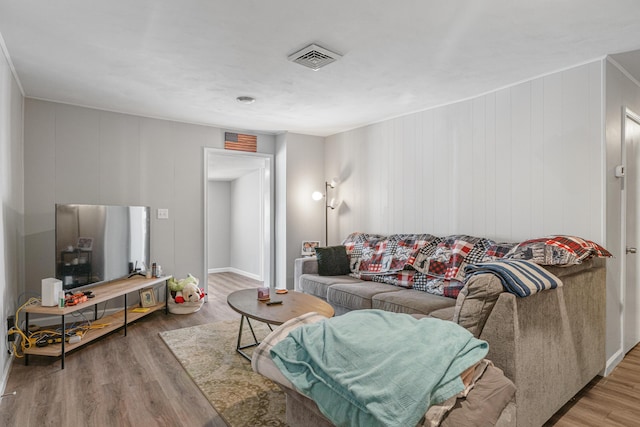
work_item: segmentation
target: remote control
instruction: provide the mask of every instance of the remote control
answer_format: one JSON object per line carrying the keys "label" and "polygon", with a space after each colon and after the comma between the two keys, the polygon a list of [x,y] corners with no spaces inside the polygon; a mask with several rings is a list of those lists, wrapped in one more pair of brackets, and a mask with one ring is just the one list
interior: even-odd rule
{"label": "remote control", "polygon": [[265,304],[269,305],[273,305],[282,304],[282,301],[278,300],[280,301],[270,301]]}

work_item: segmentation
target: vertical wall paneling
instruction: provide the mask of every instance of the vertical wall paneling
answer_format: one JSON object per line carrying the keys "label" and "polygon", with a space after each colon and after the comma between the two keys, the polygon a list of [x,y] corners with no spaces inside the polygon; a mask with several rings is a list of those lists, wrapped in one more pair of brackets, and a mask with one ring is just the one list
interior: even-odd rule
{"label": "vertical wall paneling", "polygon": [[[151,206],[151,258],[162,265],[166,272],[183,278],[188,273],[200,276],[205,270],[204,249],[203,160],[203,147],[221,148],[223,131],[217,128],[172,122],[29,99],[25,104],[24,132],[25,156],[25,257],[29,266],[25,273],[27,291],[39,292],[40,279],[54,275],[54,203],[89,203]],[[275,146],[273,136],[258,135],[258,150]],[[155,213],[158,208],[169,208],[169,220],[158,220]]]}
{"label": "vertical wall paneling", "polygon": [[[485,174],[486,178],[485,189],[485,201],[486,219],[485,228],[486,232],[485,236],[494,236],[499,240],[507,240],[503,237],[499,238],[496,231],[496,218],[498,210],[503,208],[497,204],[496,192],[496,182],[502,175],[497,162],[496,149],[496,98],[495,93],[485,95],[485,115],[486,119],[485,126],[485,141],[486,153]],[[475,164],[477,168],[482,168],[482,165]]]}
{"label": "vertical wall paneling", "polygon": [[456,219],[451,225],[453,232],[457,233],[472,234],[475,211],[473,203],[473,169],[474,164],[473,133],[473,104],[470,100],[455,105],[455,114],[454,119],[458,124],[453,135],[453,157],[455,165],[451,174],[452,184],[453,188],[459,188],[459,192],[454,192],[453,207],[453,213],[452,218]]}
{"label": "vertical wall paneling", "polygon": [[[524,159],[520,159],[516,166],[513,162],[512,152],[514,143],[512,139],[512,128],[511,89],[504,89],[496,93],[496,132],[495,136],[496,146],[496,162],[497,174],[495,183],[496,193],[496,214],[495,218],[496,236],[500,239],[508,239],[513,235],[512,230],[512,224],[515,219],[511,216],[513,211],[512,188],[514,185],[514,180],[517,180],[518,171],[522,164]],[[523,229],[523,234],[528,234]]]}
{"label": "vertical wall paneling", "polygon": [[[55,141],[55,104],[44,102],[37,102],[27,99],[25,103],[25,117],[29,119],[25,124],[24,132],[25,182],[25,234],[34,238],[41,233],[52,232],[55,226],[54,207],[56,202],[55,195],[56,158]],[[49,254],[51,258],[50,266],[54,267],[54,258]],[[35,258],[40,254],[30,254]],[[53,245],[50,250],[54,251]]]}
{"label": "vertical wall paneling", "polygon": [[480,235],[486,235],[486,223],[487,219],[486,204],[486,193],[487,171],[485,166],[487,161],[486,132],[486,119],[485,98],[477,98],[472,101],[471,148],[470,153],[472,158],[469,188],[471,191],[471,198],[470,202],[473,212],[472,217],[471,230],[475,230]]}
{"label": "vertical wall paneling", "polygon": [[262,280],[263,275],[261,253],[262,240],[261,235],[261,202],[262,186],[260,174],[260,169],[237,178],[231,182],[230,195],[231,205],[230,230],[231,234],[230,255],[230,267],[246,273],[251,277]]}
{"label": "vertical wall paneling", "polygon": [[538,79],[531,82],[531,92],[530,139],[529,143],[531,148],[528,152],[531,160],[531,173],[534,178],[530,187],[531,200],[536,202],[530,204],[531,214],[529,218],[532,236],[540,236],[544,234],[545,189],[544,186],[545,162],[544,128],[545,123],[543,114],[544,110],[544,79]]}
{"label": "vertical wall paneling", "polygon": [[[593,191],[589,193],[589,199],[588,212],[598,212],[600,213],[590,215],[590,222],[588,225],[588,229],[600,228],[603,238],[606,237],[605,230],[607,220],[606,209],[606,203],[602,203],[606,198],[605,187],[606,189],[606,156],[605,158],[606,146],[602,142],[598,143],[588,138],[583,142],[589,146],[589,162],[583,170],[587,173],[600,171],[601,175],[601,187],[599,192]],[[600,133],[604,136],[605,107],[604,98],[604,85],[605,81],[603,74],[606,61],[601,61],[590,64],[589,68],[589,110],[586,122],[588,129],[588,135]]]}
{"label": "vertical wall paneling", "polygon": [[532,236],[532,206],[531,199],[532,189],[535,185],[537,176],[532,167],[531,148],[532,144],[531,109],[531,83],[529,82],[511,88],[510,93],[511,121],[511,134],[510,138],[511,144],[511,157],[510,164],[518,164],[518,170],[511,170],[511,175],[504,178],[512,183],[510,188],[512,227],[527,235]]}
{"label": "vertical wall paneling", "polygon": [[[420,174],[418,156],[418,145],[416,133],[417,125],[417,120],[416,115],[402,117],[403,131],[406,135],[406,149],[400,160],[404,163],[402,170],[408,170],[409,174],[402,172],[403,180],[402,178],[403,185],[406,189],[406,195],[400,210],[400,214],[404,219],[402,231],[410,233],[420,228],[417,220],[418,212],[416,205],[419,195],[418,187]],[[410,175],[410,177],[405,176]]]}
{"label": "vertical wall paneling", "polygon": [[[339,233],[342,238],[352,231],[385,232],[428,232],[438,235],[465,233],[506,241],[516,241],[557,233],[576,234],[604,244],[605,195],[608,224],[606,228],[607,246],[619,257],[619,200],[614,195],[620,182],[603,181],[603,128],[606,124],[606,170],[611,171],[619,163],[621,114],[621,106],[626,104],[640,111],[638,87],[630,88],[628,80],[619,73],[607,78],[606,123],[602,118],[603,61],[595,61],[455,104],[424,111],[328,137],[325,144],[332,149],[325,153],[326,165],[337,163],[348,165],[348,177],[339,191],[353,198],[341,213]],[[620,289],[609,289],[619,274],[614,261],[610,261],[608,270],[607,323],[618,317]],[[614,354],[620,333],[607,330],[607,356]],[[410,152],[416,159],[417,167],[406,167]],[[416,184],[403,185],[408,180]]]}
{"label": "vertical wall paneling", "polygon": [[[150,261],[159,263],[166,272],[176,272],[174,248],[176,215],[175,192],[174,182],[175,176],[175,163],[176,159],[172,145],[176,139],[172,122],[147,119],[142,119],[140,125],[141,167],[139,171],[139,177],[141,185],[141,197],[142,205],[151,206],[151,246]],[[169,209],[169,219],[157,220],[157,208],[164,208]],[[197,270],[203,271],[204,267]]]}
{"label": "vertical wall paneling", "polygon": [[589,163],[589,159],[594,149],[589,147],[590,142],[588,137],[589,103],[589,97],[592,92],[588,90],[589,86],[589,66],[585,70],[570,69],[563,73],[563,109],[562,113],[563,121],[563,142],[564,158],[572,157],[578,168],[578,173],[564,177],[565,193],[563,216],[563,229],[575,234],[583,234],[590,223],[590,217],[592,213],[588,211],[580,215],[576,215],[574,206],[587,205],[590,199],[589,194],[573,190],[583,186],[584,169]]}
{"label": "vertical wall paneling", "polygon": [[434,230],[442,230],[438,233],[449,234],[449,223],[451,204],[450,200],[451,196],[450,179],[449,180],[452,166],[451,151],[451,145],[448,137],[449,107],[445,107],[434,111],[434,120],[433,125],[434,129],[433,152],[433,180],[429,183],[433,186],[432,210],[432,214],[434,218]]}
{"label": "vertical wall paneling", "polygon": [[[222,131],[209,127],[172,122],[173,139],[171,145],[172,156],[174,160],[173,169],[165,171],[173,180],[171,186],[173,194],[172,207],[169,220],[173,219],[173,245],[181,250],[174,251],[173,262],[175,267],[199,277],[202,263],[201,257],[193,256],[202,250],[203,230],[194,224],[204,224],[204,201],[202,196],[204,192],[202,157],[202,147],[209,145],[222,144]],[[167,220],[154,220],[158,221],[158,226],[165,226]],[[163,166],[162,162],[156,166]],[[158,206],[164,208],[169,206]]]}
{"label": "vertical wall paneling", "polygon": [[[466,101],[382,122],[326,138],[327,146],[332,148],[325,156],[327,166],[338,161],[353,167],[340,193],[358,192],[363,202],[343,212],[340,222],[340,233],[342,237],[355,230],[386,233],[416,231],[438,234],[468,233],[506,241],[515,241],[553,233],[573,233],[598,240],[602,238],[600,225],[603,213],[593,208],[578,221],[570,221],[578,206],[596,206],[601,203],[602,185],[599,175],[583,173],[584,165],[601,158],[600,146],[602,134],[597,123],[586,123],[600,104],[598,62],[529,81]],[[409,158],[413,154],[419,164],[414,168]],[[340,159],[336,153],[350,157]],[[417,201],[409,200],[419,194]]]}
{"label": "vertical wall paneling", "polygon": [[64,141],[64,143],[55,145],[55,194],[59,203],[96,203],[100,200],[98,175],[95,171],[99,169],[99,115],[98,111],[67,105],[60,104],[55,107],[55,129],[56,141]]}
{"label": "vertical wall paneling", "polygon": [[550,233],[557,233],[562,225],[562,209],[565,189],[563,167],[566,153],[563,148],[562,97],[562,74],[555,74],[543,78],[544,84],[543,126],[544,132],[543,140],[544,160],[543,182],[544,196],[542,203],[544,203],[544,218],[543,229]]}
{"label": "vertical wall paneling", "polygon": [[[286,186],[286,286],[292,290],[293,282],[294,260],[301,256],[301,241],[313,240],[320,241],[324,244],[325,234],[325,200],[317,201],[312,200],[311,196],[314,191],[324,191],[326,176],[327,171],[324,164],[324,157],[325,147],[323,138],[296,134],[288,133],[279,144],[286,152],[285,176]],[[329,230],[337,227],[336,214],[333,210],[329,215]],[[275,283],[279,287],[283,287],[284,283]],[[329,244],[335,243],[329,239]]]}
{"label": "vertical wall paneling", "polygon": [[138,178],[140,171],[141,154],[139,142],[139,122],[135,117],[103,112],[99,115],[98,146],[99,154],[98,158],[100,171],[99,176],[100,183],[98,192],[104,204],[112,204],[135,205],[140,199],[140,186]]}
{"label": "vertical wall paneling", "polygon": [[[23,112],[24,99],[19,86],[13,75],[8,61],[0,49],[0,199],[2,203],[0,215],[0,315],[3,321],[17,309],[24,300],[18,300],[19,295],[23,294],[25,285],[25,260],[23,254],[25,230],[24,201],[24,177]],[[3,327],[0,334],[0,390],[5,390],[12,359],[8,351],[7,329]]]}
{"label": "vertical wall paneling", "polygon": [[208,181],[207,187],[208,195],[208,259],[207,270],[218,269],[227,269],[231,264],[230,259],[231,233],[231,216],[230,181]]}

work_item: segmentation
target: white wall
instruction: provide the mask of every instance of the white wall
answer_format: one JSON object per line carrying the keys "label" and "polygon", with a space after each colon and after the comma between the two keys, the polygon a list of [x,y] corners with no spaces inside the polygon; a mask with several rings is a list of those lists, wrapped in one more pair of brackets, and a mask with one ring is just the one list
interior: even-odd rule
{"label": "white wall", "polygon": [[261,255],[262,238],[261,215],[263,191],[261,186],[260,171],[255,171],[238,178],[231,182],[231,215],[230,224],[231,228],[230,265],[233,269],[246,273],[256,278],[261,278],[263,273],[261,267]]}
{"label": "white wall", "polygon": [[598,61],[527,82],[466,101],[397,118],[326,138],[325,176],[340,176],[339,197],[343,202],[338,212],[339,227],[331,229],[331,240],[335,242],[353,231],[387,233],[410,232],[429,232],[439,235],[464,233],[509,241],[517,241],[553,233],[576,234],[604,244],[602,130],[602,62]]}
{"label": "white wall", "polygon": [[[409,115],[329,137],[325,142],[325,176],[339,175],[342,181],[337,190],[342,203],[338,211],[339,228],[330,229],[332,241],[337,241],[353,231],[377,232],[384,234],[404,232],[428,232],[439,235],[464,233],[508,241],[519,241],[554,233],[579,235],[605,245],[615,257],[607,261],[607,329],[606,344],[607,372],[622,359],[620,325],[622,315],[620,271],[620,181],[613,176],[614,166],[620,164],[622,107],[627,106],[640,114],[640,88],[610,64],[606,64],[606,105],[603,95],[605,87],[605,61],[596,61],[455,104]],[[604,142],[606,109],[606,147]]]}
{"label": "white wall", "polygon": [[208,221],[208,270],[226,268],[230,266],[231,224],[231,201],[230,197],[231,185],[229,181],[209,181],[208,184],[208,212],[209,216]]}
{"label": "white wall", "polygon": [[615,178],[614,174],[615,166],[622,164],[622,131],[624,108],[628,108],[636,114],[640,114],[640,87],[637,82],[633,81],[611,62],[606,61],[606,100],[605,104],[606,144],[606,162],[607,196],[606,205],[607,225],[606,229],[607,239],[607,247],[615,257],[607,262],[607,331],[606,344],[609,370],[616,366],[624,356],[622,337],[622,321],[624,313],[622,259],[626,256],[621,231],[622,180]]}
{"label": "white wall", "polygon": [[[7,343],[6,318],[18,309],[18,296],[24,292],[24,260],[22,256],[24,243],[24,195],[23,124],[23,97],[2,49],[0,49],[0,194],[2,205],[0,212],[0,319],[3,325],[0,329],[0,391],[4,391],[11,361],[8,353]],[[4,44],[0,35],[0,48]]]}
{"label": "white wall", "polygon": [[[204,228],[203,147],[223,148],[224,129],[153,119],[49,102],[27,99],[25,103],[25,214],[26,258],[29,262],[26,279],[27,290],[39,292],[40,278],[54,275],[54,203],[87,203],[133,205],[143,205],[152,207],[151,232],[151,260],[162,265],[164,272],[183,278],[188,272],[199,276],[205,269],[203,256]],[[276,139],[269,135],[258,135],[258,152],[273,153]],[[169,220],[156,220],[157,208],[169,208]]]}
{"label": "white wall", "polygon": [[276,138],[275,169],[275,209],[277,213],[275,217],[275,257],[276,261],[275,272],[275,282],[272,287],[279,288],[286,288],[293,289],[293,276],[291,273],[291,284],[288,280],[288,269],[289,261],[287,258],[287,166],[287,134],[279,134]]}
{"label": "white wall", "polygon": [[[324,150],[324,139],[320,137],[302,135],[290,133],[278,140],[278,152],[286,152],[284,165],[286,174],[283,178],[287,182],[279,184],[278,189],[282,191],[281,185],[285,185],[286,197],[285,207],[286,235],[281,241],[286,241],[286,248],[281,248],[282,252],[278,251],[279,255],[284,254],[286,265],[282,267],[286,272],[286,287],[293,290],[293,277],[294,259],[301,257],[301,245],[303,240],[313,240],[324,241],[324,201],[314,201],[310,195],[315,191],[324,191],[324,185],[325,181],[323,156]],[[277,282],[275,287],[284,287],[283,282]],[[332,223],[329,227],[334,227],[338,224]]]}

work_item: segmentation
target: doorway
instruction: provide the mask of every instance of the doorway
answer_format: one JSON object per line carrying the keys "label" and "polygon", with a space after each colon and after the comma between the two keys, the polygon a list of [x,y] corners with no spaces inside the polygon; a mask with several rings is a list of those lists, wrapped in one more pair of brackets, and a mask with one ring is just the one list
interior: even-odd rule
{"label": "doorway", "polygon": [[[238,273],[262,282],[268,287],[273,283],[274,269],[274,207],[273,156],[268,154],[237,152],[211,148],[204,148],[204,187],[204,277],[207,278],[211,270],[219,272],[226,271]],[[208,295],[208,283],[204,289]]]}
{"label": "doorway", "polygon": [[623,197],[623,211],[624,218],[622,222],[625,226],[623,251],[624,255],[623,262],[624,285],[622,334],[623,338],[623,349],[625,354],[640,342],[640,292],[639,288],[640,284],[637,249],[640,242],[640,226],[638,226],[638,215],[640,215],[640,198],[638,194],[640,187],[640,174],[638,170],[640,163],[640,116],[626,109],[625,116],[623,139],[622,162],[624,166]]}

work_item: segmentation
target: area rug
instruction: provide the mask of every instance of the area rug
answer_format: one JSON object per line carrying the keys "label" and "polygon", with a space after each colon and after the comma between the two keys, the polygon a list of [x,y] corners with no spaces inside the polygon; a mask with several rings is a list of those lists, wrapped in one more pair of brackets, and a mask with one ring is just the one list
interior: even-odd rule
{"label": "area rug", "polygon": [[[160,332],[161,337],[180,363],[215,409],[230,427],[259,426],[286,426],[285,417],[285,395],[274,382],[252,371],[250,362],[235,351],[240,320],[235,321],[222,321],[170,331]],[[266,325],[258,322],[252,322],[258,339],[264,338],[269,331]],[[252,336],[245,322],[242,346],[252,342]]]}

